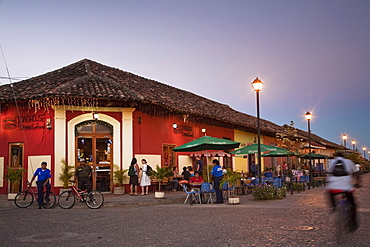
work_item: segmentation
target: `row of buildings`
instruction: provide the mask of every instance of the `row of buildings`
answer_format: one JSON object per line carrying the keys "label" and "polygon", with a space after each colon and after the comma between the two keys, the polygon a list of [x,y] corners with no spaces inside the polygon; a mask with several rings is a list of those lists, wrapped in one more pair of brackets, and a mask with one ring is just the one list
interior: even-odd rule
{"label": "row of buildings", "polygon": [[[80,157],[87,158],[94,170],[93,185],[95,190],[110,191],[112,182],[112,170],[115,165],[126,170],[134,156],[139,160],[144,158],[153,166],[178,166],[180,170],[185,166],[192,165],[196,156],[204,156],[206,153],[174,153],[173,148],[205,135],[237,141],[244,145],[255,143],[257,135],[257,118],[237,111],[228,106],[180,89],[85,59],[49,73],[11,84],[1,85],[0,91],[0,194],[7,194],[11,189],[11,185],[3,178],[9,166],[15,169],[25,168],[27,172],[16,190],[24,189],[26,184],[42,161],[47,161],[53,174],[52,185],[57,191],[61,186],[61,182],[58,178],[61,172],[62,160],[66,161],[68,165],[76,166]],[[255,159],[254,154],[247,157],[234,157],[226,152],[210,152],[202,159],[206,162],[216,156],[226,167],[241,171],[248,171],[250,165]],[[274,146],[278,144],[276,134],[284,131],[285,126],[279,126],[269,121],[261,120],[261,143]],[[330,155],[341,146],[312,134],[312,145],[326,155]],[[264,158],[262,166],[272,167],[279,161],[274,158]],[[307,142],[308,133],[297,129],[297,134],[301,141]]]}

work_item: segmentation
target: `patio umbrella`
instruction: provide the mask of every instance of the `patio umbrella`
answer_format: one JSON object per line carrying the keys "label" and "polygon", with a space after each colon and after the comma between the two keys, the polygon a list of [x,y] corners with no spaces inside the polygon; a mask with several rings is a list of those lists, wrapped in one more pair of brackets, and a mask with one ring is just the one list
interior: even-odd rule
{"label": "patio umbrella", "polygon": [[[231,154],[240,155],[253,154],[258,152],[258,144],[255,143],[255,144],[250,145],[239,149],[234,151],[230,152]],[[273,146],[266,145],[262,144],[260,144],[261,152],[272,151],[285,151],[285,149]]]}
{"label": "patio umbrella", "polygon": [[213,150],[224,150],[233,149],[239,147],[240,143],[229,140],[217,138],[209,136],[204,136],[188,143],[187,143],[173,149],[173,151],[178,152],[190,152],[194,151]]}
{"label": "patio umbrella", "polygon": [[[239,147],[240,143],[229,140],[217,138],[209,136],[204,136],[188,143],[187,143],[173,149],[173,151],[178,152],[191,152],[195,151],[212,150],[224,150],[233,149]],[[207,166],[207,172],[208,182],[209,180],[209,173],[208,164]]]}

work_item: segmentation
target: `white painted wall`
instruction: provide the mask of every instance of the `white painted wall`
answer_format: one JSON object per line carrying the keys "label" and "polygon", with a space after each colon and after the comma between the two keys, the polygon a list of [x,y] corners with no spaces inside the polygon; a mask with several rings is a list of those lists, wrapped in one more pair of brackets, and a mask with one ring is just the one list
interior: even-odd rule
{"label": "white painted wall", "polygon": [[44,161],[48,162],[47,163],[47,168],[51,170],[52,177],[51,180],[54,181],[58,181],[59,174],[56,177],[55,172],[53,176],[53,169],[51,169],[51,155],[45,155],[43,156],[28,156],[28,164],[32,164],[33,169],[28,169],[27,178],[28,182],[29,181],[31,180],[33,175],[37,168],[41,167],[41,163]]}
{"label": "white painted wall", "polygon": [[[141,168],[142,165],[141,160],[144,159],[146,160],[148,165],[149,165],[155,170],[157,165],[161,166],[161,155],[154,155],[140,154],[136,154],[135,157],[137,159],[139,167]],[[129,163],[129,165],[131,161],[130,159]]]}

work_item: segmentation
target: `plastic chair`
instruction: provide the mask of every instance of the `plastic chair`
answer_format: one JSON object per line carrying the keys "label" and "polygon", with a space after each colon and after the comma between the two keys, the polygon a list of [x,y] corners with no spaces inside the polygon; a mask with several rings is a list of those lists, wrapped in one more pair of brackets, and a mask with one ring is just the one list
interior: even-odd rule
{"label": "plastic chair", "polygon": [[277,178],[278,179],[274,179],[273,184],[275,187],[281,188],[282,186],[282,184],[281,179]]}
{"label": "plastic chair", "polygon": [[206,203],[213,203],[213,201],[212,194],[216,192],[212,189],[211,188],[211,184],[209,183],[204,183],[201,185],[200,192],[204,197],[205,194],[205,198],[204,198]]}
{"label": "plastic chair", "polygon": [[200,195],[199,196],[199,203],[201,203],[200,192],[201,191],[187,191],[187,189],[186,184],[182,183],[181,185],[183,186],[184,191],[187,195],[186,199],[185,199],[184,203],[185,205],[189,197],[191,197],[190,201],[190,205],[192,205],[194,200],[197,204],[198,202],[196,198],[196,194]]}

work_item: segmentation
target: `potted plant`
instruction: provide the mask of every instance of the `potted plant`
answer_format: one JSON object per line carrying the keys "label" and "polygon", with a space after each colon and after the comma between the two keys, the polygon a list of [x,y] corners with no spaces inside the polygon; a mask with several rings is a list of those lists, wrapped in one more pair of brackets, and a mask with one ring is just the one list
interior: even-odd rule
{"label": "potted plant", "polygon": [[74,174],[74,170],[73,172],[74,167],[68,165],[65,159],[61,159],[62,167],[61,174],[60,172],[59,176],[60,174],[59,179],[63,184],[63,189],[60,190],[60,194],[64,191],[68,190],[69,181],[72,177]]}
{"label": "potted plant", "polygon": [[126,174],[125,173],[129,170],[127,169],[123,169],[125,170],[120,169],[118,165],[114,165],[113,178],[113,182],[115,186],[114,189],[114,194],[119,195],[123,195],[125,192],[123,184],[126,179],[128,178]]}
{"label": "potted plant", "polygon": [[[242,177],[238,172],[227,169],[227,172],[224,176],[220,183],[220,189],[222,189],[222,187],[223,183],[227,182],[229,188],[234,188],[234,187],[239,179],[240,180]],[[228,201],[229,199],[229,204],[233,204],[232,205],[236,204],[240,204],[240,200],[238,196],[237,197],[233,191],[233,194],[229,196]]]}
{"label": "potted plant", "polygon": [[159,165],[156,165],[156,170],[152,170],[152,174],[151,176],[156,178],[158,182],[158,191],[155,192],[155,198],[159,199],[163,199],[164,197],[164,193],[165,192],[161,191],[161,182],[162,182],[164,178],[168,177],[173,176],[173,173],[171,168],[167,167],[159,167]]}
{"label": "potted plant", "polygon": [[5,177],[10,183],[10,191],[8,194],[8,200],[11,200],[15,198],[15,196],[19,191],[19,185],[20,185],[23,173],[28,172],[24,169],[22,168],[17,168],[7,167],[7,174],[4,175],[4,179]]}

